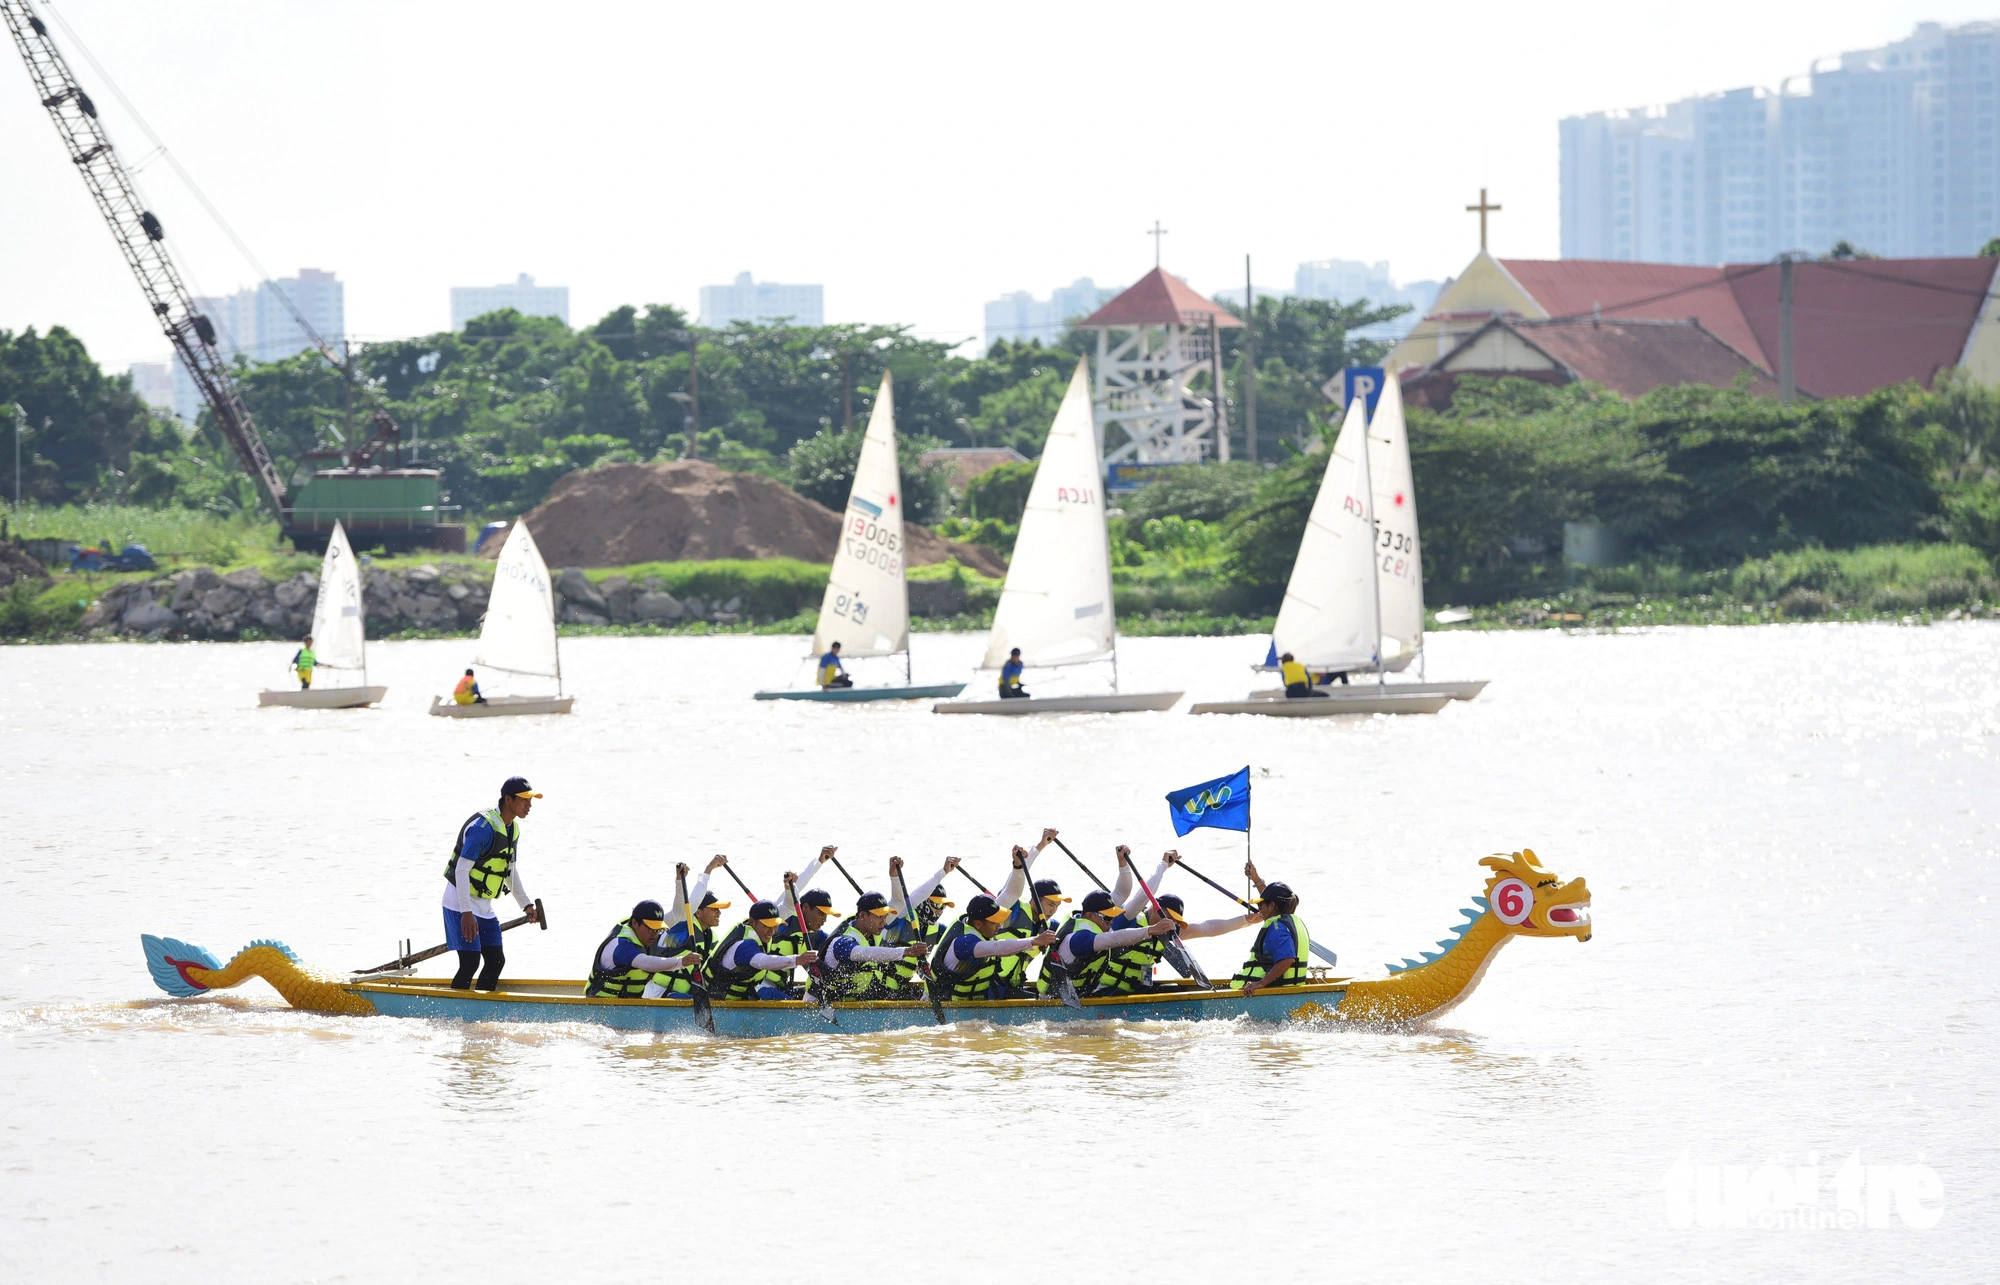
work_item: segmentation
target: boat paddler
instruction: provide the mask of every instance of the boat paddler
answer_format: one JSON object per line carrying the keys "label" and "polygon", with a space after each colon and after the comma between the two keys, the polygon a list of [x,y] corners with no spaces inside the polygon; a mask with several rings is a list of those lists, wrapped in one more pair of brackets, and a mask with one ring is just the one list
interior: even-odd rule
{"label": "boat paddler", "polygon": [[1310,980],[1306,962],[1311,942],[1306,926],[1296,913],[1300,898],[1283,882],[1264,883],[1252,863],[1246,863],[1245,873],[1259,892],[1258,912],[1250,918],[1264,923],[1252,945],[1251,954],[1232,980],[1248,996],[1266,987],[1296,985]]}
{"label": "boat paddler", "polygon": [[852,679],[845,673],[840,656],[841,643],[835,640],[820,658],[817,677],[818,685],[822,690],[848,688],[853,686]]}
{"label": "boat paddler", "polygon": [[1001,668],[998,685],[999,698],[1006,699],[1028,698],[1029,694],[1022,685],[1022,677],[1024,670],[1020,648],[1016,647],[1010,650],[1009,658]]}
{"label": "boat paddler", "polygon": [[442,901],[447,946],[458,953],[460,964],[451,986],[459,991],[472,987],[474,970],[479,970],[477,990],[496,991],[505,960],[495,902],[503,892],[510,892],[532,922],[537,914],[518,875],[519,820],[529,814],[533,800],[543,797],[521,776],[507,778],[501,789],[497,808],[473,814],[462,825],[443,874],[447,885]]}
{"label": "boat paddler", "polygon": [[870,891],[859,895],[854,912],[833,929],[825,949],[826,971],[829,982],[829,998],[855,1000],[899,998],[896,979],[887,966],[906,961],[913,962],[927,953],[928,948],[922,941],[899,946],[885,943],[885,929],[899,915],[884,894]]}
{"label": "boat paddler", "polygon": [[[719,899],[709,889],[709,881],[715,871],[727,865],[727,857],[719,854],[712,858],[688,894],[695,906],[691,934],[680,891],[689,870],[687,862],[677,863],[674,895],[669,907],[661,946],[668,951],[696,951],[704,960],[714,951],[716,930],[722,913],[731,903]],[[687,995],[692,989],[690,979],[683,973],[660,973],[645,989],[645,998],[658,998],[665,995]]]}
{"label": "boat paddler", "polygon": [[312,649],[313,637],[308,634],[290,662],[300,683],[301,690],[309,690],[311,683],[314,669],[316,665],[316,655]]}
{"label": "boat paddler", "polygon": [[467,705],[486,702],[480,691],[472,668],[467,668],[454,689],[453,699],[456,704]]}
{"label": "boat paddler", "polygon": [[783,920],[779,907],[771,902],[759,900],[750,906],[747,919],[727,934],[708,961],[708,970],[722,988],[720,998],[752,1000],[786,1000],[797,998],[788,980],[795,966],[817,962],[818,952],[781,953],[773,949]]}
{"label": "boat paddler", "polygon": [[650,953],[662,943],[667,925],[664,911],[656,900],[648,899],[635,904],[629,917],[615,925],[594,956],[591,971],[584,992],[585,998],[637,998],[649,995],[656,977],[669,975],[701,961],[700,953],[690,950],[658,955]]}
{"label": "boat paddler", "polygon": [[931,963],[935,974],[949,986],[952,1000],[967,1001],[1009,998],[1012,990],[1002,978],[1002,968],[1010,957],[1054,944],[1058,940],[1054,932],[1044,931],[1032,937],[1001,937],[1002,930],[1012,911],[982,893],[970,899],[966,912],[943,933]]}
{"label": "boat paddler", "polygon": [[[1051,956],[1067,968],[1078,992],[1115,989],[1103,985],[1102,971],[1111,963],[1123,959],[1132,948],[1174,932],[1178,924],[1171,917],[1152,922],[1115,928],[1117,922],[1125,919],[1124,909],[1109,892],[1099,889],[1086,894],[1078,914],[1066,926]],[[1113,991],[1125,994],[1140,987],[1134,986]]]}
{"label": "boat paddler", "polygon": [[[903,858],[895,857],[890,860],[890,897],[892,908],[909,910],[891,921],[885,933],[885,943],[892,945],[920,943],[928,950],[934,950],[944,927],[943,911],[953,907],[942,886],[945,877],[962,862],[956,857],[948,857],[937,873],[912,888],[905,882]],[[915,959],[908,959],[889,965],[887,970],[905,996],[920,995],[923,989]]]}

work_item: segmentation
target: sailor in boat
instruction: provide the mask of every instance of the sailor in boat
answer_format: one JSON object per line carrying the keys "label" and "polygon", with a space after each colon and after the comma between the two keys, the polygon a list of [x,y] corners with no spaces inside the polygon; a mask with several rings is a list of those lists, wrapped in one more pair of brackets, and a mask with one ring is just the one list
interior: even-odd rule
{"label": "sailor in boat", "polygon": [[836,640],[830,644],[828,651],[820,658],[817,678],[819,687],[823,690],[852,688],[853,684],[851,677],[846,674],[840,658],[840,642]]}
{"label": "sailor in boat", "polygon": [[[688,895],[695,905],[691,932],[680,890],[689,871],[688,863],[677,863],[674,896],[667,913],[667,925],[660,945],[665,952],[674,953],[692,950],[704,961],[713,951],[721,914],[731,903],[719,899],[707,888],[712,874],[727,864],[726,856],[716,855],[709,863]],[[692,989],[691,979],[684,973],[658,973],[645,990],[644,998],[688,995]]]}
{"label": "sailor in boat", "polygon": [[485,703],[485,699],[481,693],[472,668],[467,668],[454,689],[453,698],[457,705],[469,705],[477,703]]}
{"label": "sailor in boat", "polygon": [[629,917],[614,926],[595,954],[584,994],[587,998],[637,998],[648,995],[658,977],[665,977],[701,962],[702,955],[689,949],[672,954],[653,954],[665,937],[666,919],[658,901],[647,899],[635,904]]}
{"label": "sailor in boat", "polygon": [[[953,907],[942,886],[946,876],[960,864],[960,858],[948,857],[943,866],[933,877],[910,889],[903,879],[903,859],[895,856],[890,863],[891,905],[913,907],[914,921],[908,914],[900,914],[890,922],[885,933],[885,943],[892,945],[921,944],[927,953],[935,948],[944,927],[943,912]],[[921,997],[923,990],[916,959],[905,959],[888,965],[887,969],[901,997]]]}
{"label": "sailor in boat", "polygon": [[750,907],[747,918],[727,935],[708,960],[708,970],[721,989],[721,998],[747,1000],[789,1000],[797,997],[789,979],[795,966],[817,962],[817,952],[789,953],[775,949],[783,920],[779,907],[768,901],[757,901]]}
{"label": "sailor in boat", "polygon": [[1009,958],[1056,943],[1056,933],[1047,930],[1031,937],[1002,937],[1002,930],[1011,914],[990,896],[981,894],[970,899],[966,912],[945,931],[931,961],[934,972],[948,987],[953,1001],[970,1001],[1021,997],[1021,991],[1011,989],[1002,978],[1002,966]]}
{"label": "sailor in boat", "polygon": [[1252,944],[1250,956],[1232,979],[1246,996],[1266,987],[1302,984],[1310,980],[1307,963],[1311,937],[1302,919],[1296,913],[1300,898],[1283,882],[1264,883],[1252,863],[1246,863],[1245,872],[1259,891],[1259,907],[1254,917],[1264,924]]}
{"label": "sailor in boat", "polygon": [[825,953],[829,998],[849,1000],[873,1000],[901,998],[889,965],[921,958],[930,949],[921,942],[904,945],[886,944],[884,931],[897,916],[885,894],[865,891],[858,899],[855,911],[832,930]]}
{"label": "sailor in boat", "polygon": [[304,638],[303,643],[292,659],[291,666],[295,671],[302,691],[310,688],[314,669],[316,665],[316,656],[312,649],[313,637],[309,635]]}
{"label": "sailor in boat", "polygon": [[[1110,893],[1099,889],[1086,894],[1080,910],[1058,934],[1059,942],[1048,958],[1059,961],[1068,972],[1078,992],[1127,993],[1140,987],[1130,986],[1120,988],[1107,985],[1103,970],[1125,959],[1131,949],[1174,932],[1177,924],[1171,919],[1116,928],[1115,922],[1125,918],[1123,909]],[[1146,988],[1150,989],[1150,965],[1145,972]]]}
{"label": "sailor in boat", "polygon": [[[1280,656],[1280,668],[1286,698],[1325,698],[1328,694],[1316,689],[1313,677],[1304,665],[1297,661],[1292,653],[1287,652]],[[1340,676],[1344,682],[1346,677],[1344,673]]]}
{"label": "sailor in boat", "polygon": [[1020,648],[1012,648],[1008,659],[1002,666],[998,682],[998,693],[1000,698],[1007,699],[1026,698],[1030,695],[1022,685],[1022,675],[1024,671]]}
{"label": "sailor in boat", "polygon": [[444,872],[446,887],[442,904],[447,944],[459,954],[459,967],[450,986],[460,991],[473,987],[475,970],[479,971],[476,989],[495,991],[505,960],[495,903],[502,893],[510,892],[531,922],[537,914],[519,876],[519,821],[530,813],[533,801],[544,796],[517,775],[503,783],[497,808],[473,814],[463,823]]}

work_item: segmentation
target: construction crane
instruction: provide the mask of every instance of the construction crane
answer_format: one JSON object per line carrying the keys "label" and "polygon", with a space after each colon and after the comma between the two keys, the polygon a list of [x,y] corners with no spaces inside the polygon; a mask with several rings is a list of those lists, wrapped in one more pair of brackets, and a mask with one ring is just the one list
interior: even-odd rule
{"label": "construction crane", "polygon": [[[161,326],[239,460],[258,485],[286,534],[300,549],[322,548],[335,518],[344,519],[357,547],[372,540],[390,548],[463,546],[463,528],[439,525],[441,509],[436,470],[379,467],[378,457],[387,451],[393,460],[402,429],[385,411],[374,412],[370,440],[357,446],[307,452],[307,458],[339,458],[346,467],[316,472],[298,497],[291,496],[237,388],[211,319],[200,312],[167,251],[163,222],[143,204],[100,120],[96,105],[76,79],[43,22],[25,0],[0,0],[0,10],[46,109]],[[283,299],[302,329],[328,361],[345,369],[326,342],[287,298]]]}

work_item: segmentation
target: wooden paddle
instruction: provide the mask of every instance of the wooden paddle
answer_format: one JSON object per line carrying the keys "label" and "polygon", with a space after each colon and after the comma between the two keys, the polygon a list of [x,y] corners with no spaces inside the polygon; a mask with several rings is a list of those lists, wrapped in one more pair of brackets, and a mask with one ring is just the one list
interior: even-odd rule
{"label": "wooden paddle", "polygon": [[[1067,968],[1060,960],[1061,942],[1050,947],[1044,958],[1042,976],[1045,980],[1053,977],[1057,994],[1064,1006],[1081,1012],[1082,1006]],[[1036,936],[1045,930],[1039,907],[1040,898],[1036,893],[1024,859],[1017,851],[1015,866],[1021,870],[1026,883],[1027,905],[1032,928]],[[1025,963],[1022,973],[1025,981]]]}
{"label": "wooden paddle", "polygon": [[[405,952],[398,959],[376,967],[357,971],[354,976],[365,976],[408,969],[419,963],[451,951],[449,944],[442,944],[415,954]],[[535,914],[531,917],[526,915],[500,924],[501,932],[506,931],[530,922],[538,922],[543,930],[547,929],[547,918],[540,899],[535,899],[532,904]]]}
{"label": "wooden paddle", "polygon": [[[694,1015],[698,1024],[709,1033],[716,1031],[712,1010],[712,998],[698,954],[696,962],[687,970],[690,974],[689,985]],[[694,908],[689,898],[685,874],[680,872],[677,876],[678,889],[683,906],[684,926],[687,947],[692,953],[697,936],[694,921]]]}
{"label": "wooden paddle", "polygon": [[[937,1024],[945,1026],[948,1022],[936,985],[936,980],[926,952],[915,957],[916,968],[926,997],[931,1007]],[[907,884],[899,874],[892,873],[892,881],[902,893],[906,917],[913,930],[921,934],[921,926],[914,912],[914,907],[907,889]]]}
{"label": "wooden paddle", "polygon": [[[1191,867],[1183,859],[1177,863],[1181,869],[1205,883],[1247,910],[1256,911],[1258,907],[1247,901],[1236,896],[1226,888]],[[1329,966],[1337,966],[1337,955],[1329,949],[1316,942],[1311,942],[1309,948],[1311,953]]]}

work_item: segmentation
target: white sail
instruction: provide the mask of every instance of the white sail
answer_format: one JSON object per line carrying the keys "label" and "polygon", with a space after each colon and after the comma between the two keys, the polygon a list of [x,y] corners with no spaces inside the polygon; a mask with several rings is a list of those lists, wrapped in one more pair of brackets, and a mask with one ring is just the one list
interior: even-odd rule
{"label": "white sail", "polygon": [[515,520],[496,564],[493,585],[473,664],[504,671],[554,677],[559,675],[552,589],[549,572],[524,521]]}
{"label": "white sail", "polygon": [[1398,378],[1390,374],[1368,424],[1369,459],[1376,519],[1382,662],[1385,669],[1400,670],[1422,648],[1424,616],[1418,521],[1406,423]]}
{"label": "white sail", "polygon": [[1101,471],[1086,363],[1080,361],[1049,433],[1030,491],[982,666],[995,669],[1005,662],[1012,648],[1020,647],[1024,663],[1031,666],[1080,662],[1109,656],[1114,648],[1115,625]]}
{"label": "white sail", "polygon": [[362,586],[358,566],[342,525],[336,520],[322,563],[311,631],[318,664],[327,668],[360,670],[365,667],[365,643]]}
{"label": "white sail", "polygon": [[1366,429],[1365,398],[1356,398],[1350,405],[1337,438],[1306,527],[1273,632],[1274,652],[1291,652],[1299,662],[1315,670],[1338,671],[1374,665],[1378,652],[1373,555],[1374,535],[1363,472]]}
{"label": "white sail", "polygon": [[846,658],[890,655],[908,650],[908,600],[905,580],[904,499],[900,489],[895,435],[891,377],[885,370],[865,434],[812,647],[815,656],[823,654],[833,642],[841,643]]}

